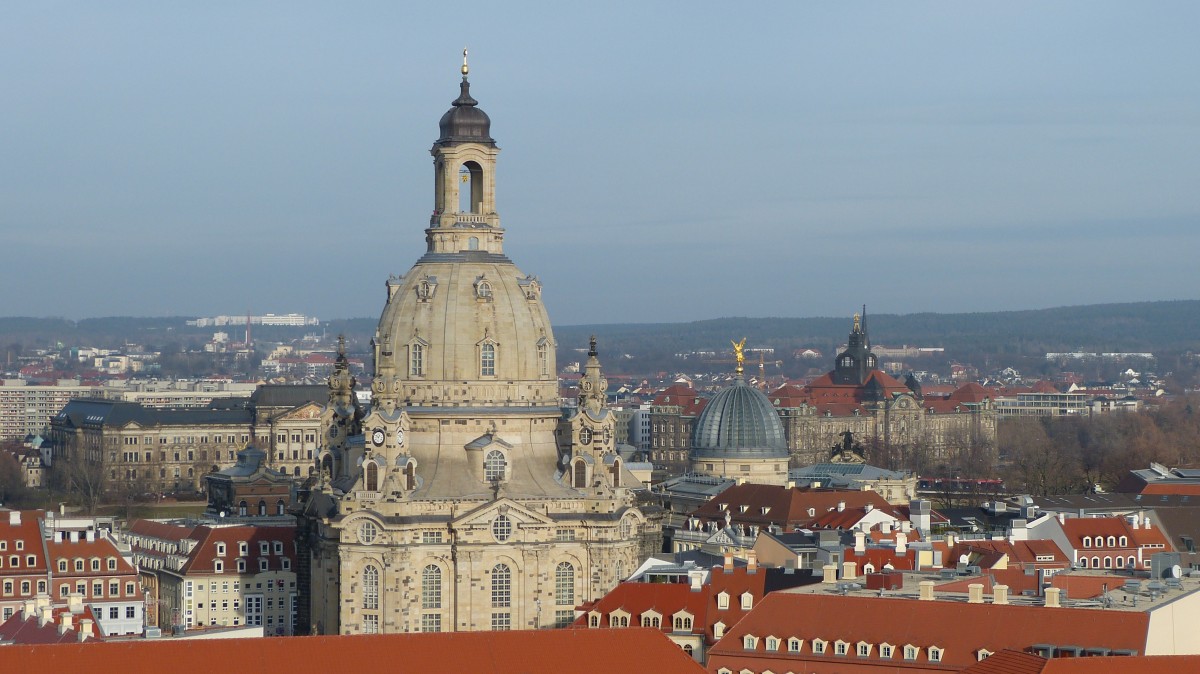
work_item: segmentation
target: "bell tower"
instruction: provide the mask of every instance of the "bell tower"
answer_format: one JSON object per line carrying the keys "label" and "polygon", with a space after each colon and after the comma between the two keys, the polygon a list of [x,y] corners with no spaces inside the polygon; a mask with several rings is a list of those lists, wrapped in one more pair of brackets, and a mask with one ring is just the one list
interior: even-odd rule
{"label": "bell tower", "polygon": [[439,122],[441,133],[431,150],[435,169],[435,190],[434,209],[426,235],[429,253],[457,253],[475,251],[502,254],[503,233],[495,206],[495,176],[496,160],[499,150],[490,134],[490,119],[471,96],[468,75],[467,50],[464,48],[460,94]]}

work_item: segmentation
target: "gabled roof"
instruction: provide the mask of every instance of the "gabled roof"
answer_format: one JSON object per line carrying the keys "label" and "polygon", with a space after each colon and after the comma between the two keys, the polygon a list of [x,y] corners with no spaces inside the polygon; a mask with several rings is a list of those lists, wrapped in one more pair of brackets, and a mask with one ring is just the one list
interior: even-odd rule
{"label": "gabled roof", "polygon": [[[45,512],[38,510],[28,510],[20,511],[20,524],[10,525],[11,511],[0,510],[0,540],[9,541],[5,555],[15,555],[16,546],[13,541],[23,541],[23,550],[17,555],[20,566],[14,567],[6,562],[0,572],[8,575],[16,573],[25,574],[47,572],[48,564],[43,546],[39,522]],[[27,563],[29,555],[35,557],[35,564],[31,566]]]}
{"label": "gabled roof", "polygon": [[[744,483],[730,487],[694,511],[695,516],[704,520],[715,521],[724,519],[726,510],[730,513],[731,520],[738,523],[764,525],[775,524],[788,529],[808,527],[830,515],[832,525],[825,528],[836,528],[841,516],[856,521],[864,514],[867,505],[891,513],[894,509],[883,497],[873,491],[827,490]],[[842,512],[837,512],[840,503],[845,505]]]}
{"label": "gabled roof", "polygon": [[366,672],[379,670],[381,663],[393,663],[393,669],[416,672],[473,672],[481,674],[559,674],[567,670],[580,674],[611,674],[615,672],[655,672],[661,674],[703,674],[703,668],[657,630],[632,628],[619,630],[541,630],[304,637],[277,639],[218,639],[205,642],[201,658],[193,642],[166,640],[3,647],[6,670],[17,672],[44,671],[50,661],[56,671],[72,672],[101,671],[128,674],[159,674],[167,663],[172,674],[211,674],[216,662],[261,674],[291,674],[302,671]]}
{"label": "gabled roof", "polygon": [[1132,671],[1141,674],[1178,674],[1182,672],[1200,670],[1200,655],[1156,656],[1116,656],[1073,658],[1056,658],[1046,659],[1033,654],[1009,650],[1003,650],[963,670],[961,674],[1125,674]]}
{"label": "gabled roof", "polygon": [[127,533],[176,542],[189,538],[196,527],[180,525],[145,519],[133,520],[127,529]]}
{"label": "gabled roof", "polygon": [[103,640],[102,632],[90,607],[84,606],[81,613],[72,615],[72,629],[64,631],[60,630],[63,615],[71,612],[65,607],[54,607],[52,615],[54,619],[40,626],[38,617],[33,615],[23,618],[22,611],[18,609],[9,619],[0,625],[0,643],[15,644],[51,644],[74,643],[80,640],[80,621],[86,619],[92,621],[92,630],[90,640]]}

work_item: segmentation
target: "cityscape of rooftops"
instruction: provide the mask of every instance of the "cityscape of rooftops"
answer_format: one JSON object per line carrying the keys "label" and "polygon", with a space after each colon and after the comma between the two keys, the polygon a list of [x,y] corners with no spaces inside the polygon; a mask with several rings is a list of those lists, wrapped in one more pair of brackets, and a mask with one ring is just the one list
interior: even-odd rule
{"label": "cityscape of rooftops", "polygon": [[246,663],[263,672],[316,668],[505,672],[1075,672],[1200,670],[1200,394],[1200,273],[1189,257],[1200,248],[1200,102],[1198,8],[1185,2],[838,3],[643,5],[292,3],[173,5],[128,1],[6,6],[0,26],[6,125],[0,160],[0,422],[0,664],[6,669],[54,666],[188,672]]}

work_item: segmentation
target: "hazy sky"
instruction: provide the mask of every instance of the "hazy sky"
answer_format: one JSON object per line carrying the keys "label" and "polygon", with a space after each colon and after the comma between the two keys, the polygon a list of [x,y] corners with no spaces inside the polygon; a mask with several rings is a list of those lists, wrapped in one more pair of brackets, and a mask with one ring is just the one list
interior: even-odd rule
{"label": "hazy sky", "polygon": [[461,48],[471,48],[472,93],[491,117],[500,148],[497,201],[510,258],[545,283],[545,299],[555,323],[678,321],[728,316],[846,315],[865,302],[874,313],[949,312],[1200,297],[1200,2],[562,3],[8,2],[0,13],[0,315],[88,316],[301,312],[326,318],[378,316],[388,276],[405,272],[421,253],[433,197],[430,149],[440,117],[457,95]]}

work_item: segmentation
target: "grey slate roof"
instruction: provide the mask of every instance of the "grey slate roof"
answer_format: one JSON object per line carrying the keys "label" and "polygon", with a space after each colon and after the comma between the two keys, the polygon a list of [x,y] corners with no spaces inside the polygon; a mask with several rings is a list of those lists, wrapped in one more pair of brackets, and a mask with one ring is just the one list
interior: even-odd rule
{"label": "grey slate roof", "polygon": [[119,428],[132,422],[144,427],[161,426],[218,425],[249,425],[253,419],[248,409],[164,408],[146,407],[138,403],[87,398],[80,398],[68,402],[54,419],[77,428],[105,426]]}
{"label": "grey slate roof", "polygon": [[329,398],[329,388],[324,385],[280,385],[267,384],[258,386],[250,398],[252,404],[257,407],[280,407],[293,408],[309,402],[325,403]]}

